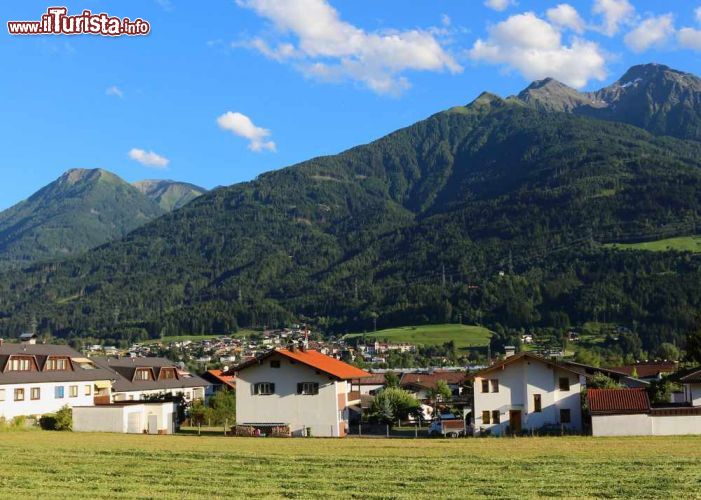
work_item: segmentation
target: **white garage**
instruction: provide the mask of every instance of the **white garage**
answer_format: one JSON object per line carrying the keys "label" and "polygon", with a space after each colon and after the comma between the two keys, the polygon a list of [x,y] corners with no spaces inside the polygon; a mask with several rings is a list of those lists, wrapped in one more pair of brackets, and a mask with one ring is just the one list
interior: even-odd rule
{"label": "white garage", "polygon": [[176,405],[172,402],[134,403],[114,404],[99,406],[73,407],[73,432],[101,432],[143,434],[173,434],[175,426]]}

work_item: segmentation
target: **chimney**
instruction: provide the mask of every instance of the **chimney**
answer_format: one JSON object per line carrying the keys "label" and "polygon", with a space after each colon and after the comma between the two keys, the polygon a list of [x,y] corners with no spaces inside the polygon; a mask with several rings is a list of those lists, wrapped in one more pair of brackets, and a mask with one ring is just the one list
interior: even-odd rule
{"label": "chimney", "polygon": [[504,347],[505,353],[505,357],[507,358],[511,357],[515,355],[516,350],[515,346],[506,346]]}

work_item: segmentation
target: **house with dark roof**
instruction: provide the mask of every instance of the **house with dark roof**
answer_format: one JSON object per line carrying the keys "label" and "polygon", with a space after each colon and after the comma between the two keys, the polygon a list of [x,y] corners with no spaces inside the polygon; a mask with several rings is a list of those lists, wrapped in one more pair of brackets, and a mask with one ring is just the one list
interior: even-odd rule
{"label": "house with dark roof", "polygon": [[527,352],[523,352],[509,357],[476,373],[472,377],[474,396],[473,412],[475,434],[488,433],[495,435],[518,434],[552,428],[574,432],[582,432],[582,417],[580,391],[585,384],[586,377],[582,372],[571,367]]}
{"label": "house with dark roof", "polygon": [[156,357],[128,358],[106,358],[93,358],[97,366],[112,373],[115,381],[112,385],[111,400],[115,403],[130,401],[146,400],[159,396],[169,395],[176,396],[182,395],[186,401],[205,400],[205,392],[210,383],[199,376],[194,375],[178,366],[168,359]]}
{"label": "house with dark roof", "polygon": [[701,366],[688,372],[679,377],[679,381],[683,386],[684,401],[695,407],[701,407]]}
{"label": "house with dark roof", "polygon": [[279,348],[271,350],[242,364],[235,368],[237,397],[236,396],[237,424],[240,428],[265,433],[281,429],[293,436],[343,437],[348,433],[349,406],[360,404],[360,399],[354,401],[349,398],[352,380],[371,376],[367,372],[304,346],[294,345],[286,349]]}
{"label": "house with dark roof", "polygon": [[414,394],[416,398],[422,401],[427,401],[430,397],[431,391],[436,389],[439,381],[444,381],[450,389],[454,397],[461,397],[464,386],[468,378],[465,371],[456,371],[436,370],[428,372],[408,372],[403,374],[400,380],[400,387]]}
{"label": "house with dark roof", "polygon": [[68,346],[62,345],[35,344],[29,342],[20,344],[0,343],[0,417],[10,419],[16,416],[37,416],[55,412],[65,406],[92,406],[96,404],[109,403],[110,389],[115,378],[113,372],[97,366],[94,362]]}

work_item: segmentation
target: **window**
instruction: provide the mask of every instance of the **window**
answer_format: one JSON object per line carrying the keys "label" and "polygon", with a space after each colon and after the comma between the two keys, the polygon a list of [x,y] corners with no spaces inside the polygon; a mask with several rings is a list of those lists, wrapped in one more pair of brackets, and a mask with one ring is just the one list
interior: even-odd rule
{"label": "window", "polygon": [[162,379],[174,379],[176,378],[175,374],[175,370],[172,368],[162,368],[159,375],[161,380]]}
{"label": "window", "polygon": [[538,413],[542,412],[542,408],[541,395],[539,394],[534,394],[533,397],[534,408],[534,412]]}
{"label": "window", "polygon": [[33,366],[31,358],[23,357],[21,358],[13,358],[10,360],[9,371],[32,371]]}
{"label": "window", "polygon": [[92,393],[92,386],[90,385],[85,385],[84,388],[84,393],[86,396],[90,396]]}
{"label": "window", "polygon": [[273,368],[280,368],[281,364],[280,365],[280,360],[271,360],[270,363],[270,367]]}
{"label": "window", "polygon": [[64,390],[66,389],[62,386],[55,386],[55,399],[63,399],[65,395]]}
{"label": "window", "polygon": [[319,384],[310,382],[297,383],[297,394],[306,395],[315,395],[319,393]]}
{"label": "window", "polygon": [[137,368],[134,378],[136,380],[145,381],[150,380],[152,379],[151,374],[151,370],[147,368]]}
{"label": "window", "polygon": [[14,400],[17,401],[24,401],[25,397],[25,392],[23,388],[18,388],[14,390]]}
{"label": "window", "polygon": [[0,402],[3,401],[5,401],[6,395],[6,390],[4,389],[0,389]]}
{"label": "window", "polygon": [[570,391],[570,382],[569,377],[560,377],[559,380],[559,389],[562,391]]}
{"label": "window", "polygon": [[51,358],[46,361],[45,371],[64,371],[68,369],[67,359],[63,358]]}
{"label": "window", "polygon": [[69,387],[69,397],[77,397],[78,395],[78,386],[76,385],[72,385],[70,386]]}
{"label": "window", "polygon": [[39,400],[41,397],[41,392],[39,387],[34,387],[30,389],[30,399],[33,400]]}
{"label": "window", "polygon": [[499,391],[499,381],[498,379],[494,379],[490,381],[491,383],[491,392],[498,393]]}
{"label": "window", "polygon": [[489,380],[485,379],[484,378],[481,382],[482,389],[482,393],[488,393],[489,391]]}
{"label": "window", "polygon": [[275,384],[268,382],[263,382],[261,383],[257,383],[253,385],[255,395],[270,395],[274,394],[275,388]]}
{"label": "window", "polygon": [[484,425],[488,425],[491,423],[490,416],[490,412],[488,411],[483,411],[482,414],[482,422]]}
{"label": "window", "polygon": [[492,413],[492,422],[495,424],[499,424],[500,422],[500,411],[498,410],[493,410]]}
{"label": "window", "polygon": [[570,424],[571,422],[571,410],[569,409],[560,409],[560,422],[563,424]]}

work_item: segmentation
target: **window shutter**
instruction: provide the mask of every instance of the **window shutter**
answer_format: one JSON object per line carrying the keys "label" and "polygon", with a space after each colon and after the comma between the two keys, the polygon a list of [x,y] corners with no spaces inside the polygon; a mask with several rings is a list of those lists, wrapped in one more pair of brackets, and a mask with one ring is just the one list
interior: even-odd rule
{"label": "window shutter", "polygon": [[313,394],[315,394],[315,395],[319,393],[319,383],[314,383],[313,386]]}
{"label": "window shutter", "polygon": [[298,383],[297,386],[297,394],[302,394],[303,392],[303,383]]}
{"label": "window shutter", "polygon": [[252,395],[257,395],[259,392],[259,384],[255,383],[257,384],[252,384],[251,387]]}
{"label": "window shutter", "polygon": [[275,393],[275,384],[273,383],[268,384],[270,385],[270,393],[273,394]]}

